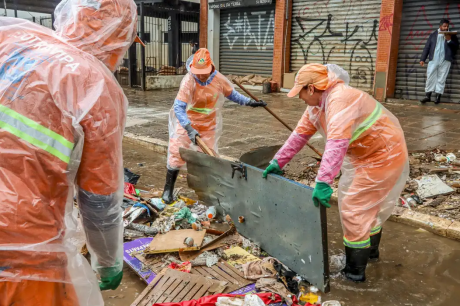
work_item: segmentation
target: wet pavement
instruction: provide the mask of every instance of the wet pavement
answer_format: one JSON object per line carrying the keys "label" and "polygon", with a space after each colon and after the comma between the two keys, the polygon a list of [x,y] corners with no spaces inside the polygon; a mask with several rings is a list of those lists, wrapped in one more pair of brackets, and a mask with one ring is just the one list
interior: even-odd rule
{"label": "wet pavement", "polygon": [[[323,301],[335,299],[341,301],[343,306],[400,306],[418,305],[443,306],[454,306],[460,304],[460,243],[455,241],[444,238],[416,228],[388,221],[384,226],[381,249],[381,261],[369,264],[367,271],[367,282],[360,284],[350,282],[340,277],[333,277],[331,281],[331,292],[322,296]],[[125,141],[124,146],[125,167],[130,168],[134,172],[142,175],[138,185],[148,187],[154,186],[161,188],[164,182],[164,168],[166,157],[142,147],[137,147]],[[121,286],[116,290],[102,293],[108,306],[119,306],[130,305],[146,286],[129,268],[125,268],[125,273]],[[343,253],[342,234],[337,207],[332,207],[328,212],[328,225],[329,255],[333,255]],[[183,191],[190,195],[194,193],[186,187],[185,176],[180,176],[178,183],[178,187],[184,187]],[[143,166],[137,164],[142,162]]]}
{"label": "wet pavement", "polygon": [[[407,102],[389,103],[383,103],[399,119],[404,131],[409,150],[423,150],[436,147],[452,149],[460,148],[460,126],[457,121],[460,116],[460,105],[448,104],[441,104],[435,107],[432,102],[425,105],[418,105],[408,101]],[[287,129],[262,108],[252,108],[242,107],[230,101],[226,101],[223,110],[223,133],[219,143],[219,149],[221,154],[237,158],[242,154],[254,148],[265,146],[283,144],[288,137],[290,133]],[[126,131],[139,135],[168,141],[168,116],[175,97],[177,93],[177,89],[142,92],[137,90],[125,88],[125,92],[130,102]],[[305,104],[301,100],[287,98],[284,93],[265,95],[253,90],[255,95],[268,103],[269,107],[291,126],[295,126],[306,108]],[[293,163],[307,163],[311,162],[307,157],[315,154],[306,147],[294,158]],[[320,135],[315,135],[310,143],[322,151],[324,147],[324,143]]]}

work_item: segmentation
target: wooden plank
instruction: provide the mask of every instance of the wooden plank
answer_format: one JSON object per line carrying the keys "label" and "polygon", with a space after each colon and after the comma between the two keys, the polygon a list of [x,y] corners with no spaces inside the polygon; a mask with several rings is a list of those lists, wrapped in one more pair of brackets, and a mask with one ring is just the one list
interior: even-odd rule
{"label": "wooden plank", "polygon": [[139,306],[147,306],[149,301],[153,296],[154,292],[152,291],[154,290],[156,286],[163,286],[163,284],[170,278],[168,277],[163,275],[158,283],[149,290],[145,289],[144,292],[147,292],[147,294],[142,300],[140,304],[139,302]]}
{"label": "wooden plank", "polygon": [[160,297],[155,303],[162,303],[166,301],[167,299],[170,300],[175,297],[173,295],[172,297],[172,292],[176,289],[179,284],[182,283],[182,279],[178,278],[176,278],[171,285],[167,289],[163,291],[161,296]]}
{"label": "wooden plank", "polygon": [[204,272],[205,271],[214,278],[220,281],[223,281],[232,282],[229,280],[221,274],[217,272],[211,268],[205,267],[203,267]]}
{"label": "wooden plank", "polygon": [[191,274],[198,275],[202,276],[202,272],[201,274],[197,268],[193,268],[193,266],[190,272]]}
{"label": "wooden plank", "polygon": [[162,279],[163,275],[161,274],[160,274],[155,277],[155,278],[144,290],[136,299],[131,305],[132,306],[140,306],[140,304],[139,304],[156,284]]}
{"label": "wooden plank", "polygon": [[[186,273],[170,269],[165,269],[164,276],[159,280],[155,286],[150,285],[143,291],[141,295],[132,306],[149,306],[158,303],[179,302],[201,297],[209,291],[220,293],[224,291],[227,287],[227,281],[218,281],[204,277],[200,274],[196,274]],[[202,271],[203,273],[207,273],[206,271]],[[153,281],[155,282],[157,278]]]}
{"label": "wooden plank", "polygon": [[174,301],[180,292],[182,292],[189,283],[190,282],[185,281],[181,281],[179,285],[176,288],[170,295],[169,301]]}
{"label": "wooden plank", "polygon": [[156,303],[156,302],[162,295],[172,284],[175,280],[175,278],[173,277],[169,277],[167,281],[161,286],[157,286],[152,290],[153,296],[148,300],[148,304],[152,305]]}
{"label": "wooden plank", "polygon": [[[186,230],[174,230],[170,231],[165,234],[158,235],[153,239],[148,248],[144,250],[144,253],[151,254],[168,253],[170,252],[187,251],[199,250],[203,242],[206,232],[207,231],[196,231],[192,229],[188,229]],[[184,244],[184,240],[188,237],[192,237],[194,241],[194,247],[189,247]]]}
{"label": "wooden plank", "polygon": [[[188,282],[185,288],[174,298],[172,302],[177,303],[181,302],[188,293],[195,287],[196,283],[192,282]],[[196,292],[198,289],[198,288],[194,291]]]}
{"label": "wooden plank", "polygon": [[253,281],[248,280],[243,277],[240,271],[235,268],[231,265],[227,263],[217,263],[218,267],[220,268],[229,274],[234,278],[241,284],[245,284],[246,285],[254,282]]}
{"label": "wooden plank", "polygon": [[195,286],[179,301],[187,301],[191,300],[194,295],[202,288],[203,284],[201,283],[195,283]]}
{"label": "wooden plank", "polygon": [[190,300],[199,299],[201,297],[205,295],[208,290],[212,285],[212,284],[208,282],[204,282],[203,281],[202,286],[196,293],[193,297],[189,299],[184,299],[186,300]]}
{"label": "wooden plank", "polygon": [[224,270],[220,269],[217,265],[215,265],[210,268],[211,269],[215,272],[224,277],[224,279],[232,283],[237,284],[238,282],[238,280],[236,279],[231,275]]}

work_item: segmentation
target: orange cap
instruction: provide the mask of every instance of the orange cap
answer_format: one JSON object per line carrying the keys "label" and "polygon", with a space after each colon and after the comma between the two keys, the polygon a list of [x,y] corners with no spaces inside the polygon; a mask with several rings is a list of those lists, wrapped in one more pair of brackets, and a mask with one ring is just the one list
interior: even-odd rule
{"label": "orange cap", "polygon": [[209,51],[205,48],[199,48],[194,55],[190,71],[194,74],[206,74],[211,73],[213,67],[213,63],[211,59]]}
{"label": "orange cap", "polygon": [[289,97],[294,97],[299,94],[302,88],[312,83],[316,89],[322,90],[326,90],[329,82],[328,77],[328,70],[326,66],[321,64],[307,64],[302,67],[298,72],[295,78],[294,86],[287,95]]}

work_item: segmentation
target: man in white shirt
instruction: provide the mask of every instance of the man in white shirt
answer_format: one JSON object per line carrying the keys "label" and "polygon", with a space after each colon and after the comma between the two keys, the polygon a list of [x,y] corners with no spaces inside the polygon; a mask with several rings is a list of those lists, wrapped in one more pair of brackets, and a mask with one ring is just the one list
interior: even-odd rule
{"label": "man in white shirt", "polygon": [[452,62],[459,46],[458,35],[442,33],[449,31],[449,19],[441,19],[439,28],[430,35],[427,41],[420,60],[420,65],[424,66],[428,57],[429,61],[427,69],[427,78],[425,91],[426,97],[419,102],[423,103],[430,102],[431,98],[432,92],[436,93],[435,105],[441,103],[441,97],[444,91],[446,80]]}

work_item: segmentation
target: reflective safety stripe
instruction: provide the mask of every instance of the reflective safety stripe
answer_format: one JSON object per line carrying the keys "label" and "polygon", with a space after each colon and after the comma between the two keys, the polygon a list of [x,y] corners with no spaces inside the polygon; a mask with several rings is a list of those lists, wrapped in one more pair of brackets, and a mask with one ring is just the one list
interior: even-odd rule
{"label": "reflective safety stripe", "polygon": [[192,108],[188,109],[198,113],[209,115],[214,109],[204,108]]}
{"label": "reflective safety stripe", "polygon": [[376,101],[376,106],[374,110],[358,127],[353,133],[350,143],[351,143],[357,139],[360,135],[368,129],[378,120],[382,113],[382,107],[380,103]]}
{"label": "reflective safety stripe", "polygon": [[367,240],[355,242],[352,242],[348,240],[344,237],[344,245],[348,247],[355,248],[366,248],[370,247],[370,238],[367,239]]}
{"label": "reflective safety stripe", "polygon": [[381,232],[380,231],[383,229],[381,228],[383,227],[379,226],[377,227],[376,227],[372,229],[371,228],[371,232],[370,235],[372,236],[377,234]]}
{"label": "reflective safety stripe", "polygon": [[62,136],[48,129],[34,121],[24,116],[5,106],[0,105],[0,128],[35,146],[44,150],[57,157],[68,164],[71,154],[74,144],[66,139]]}

